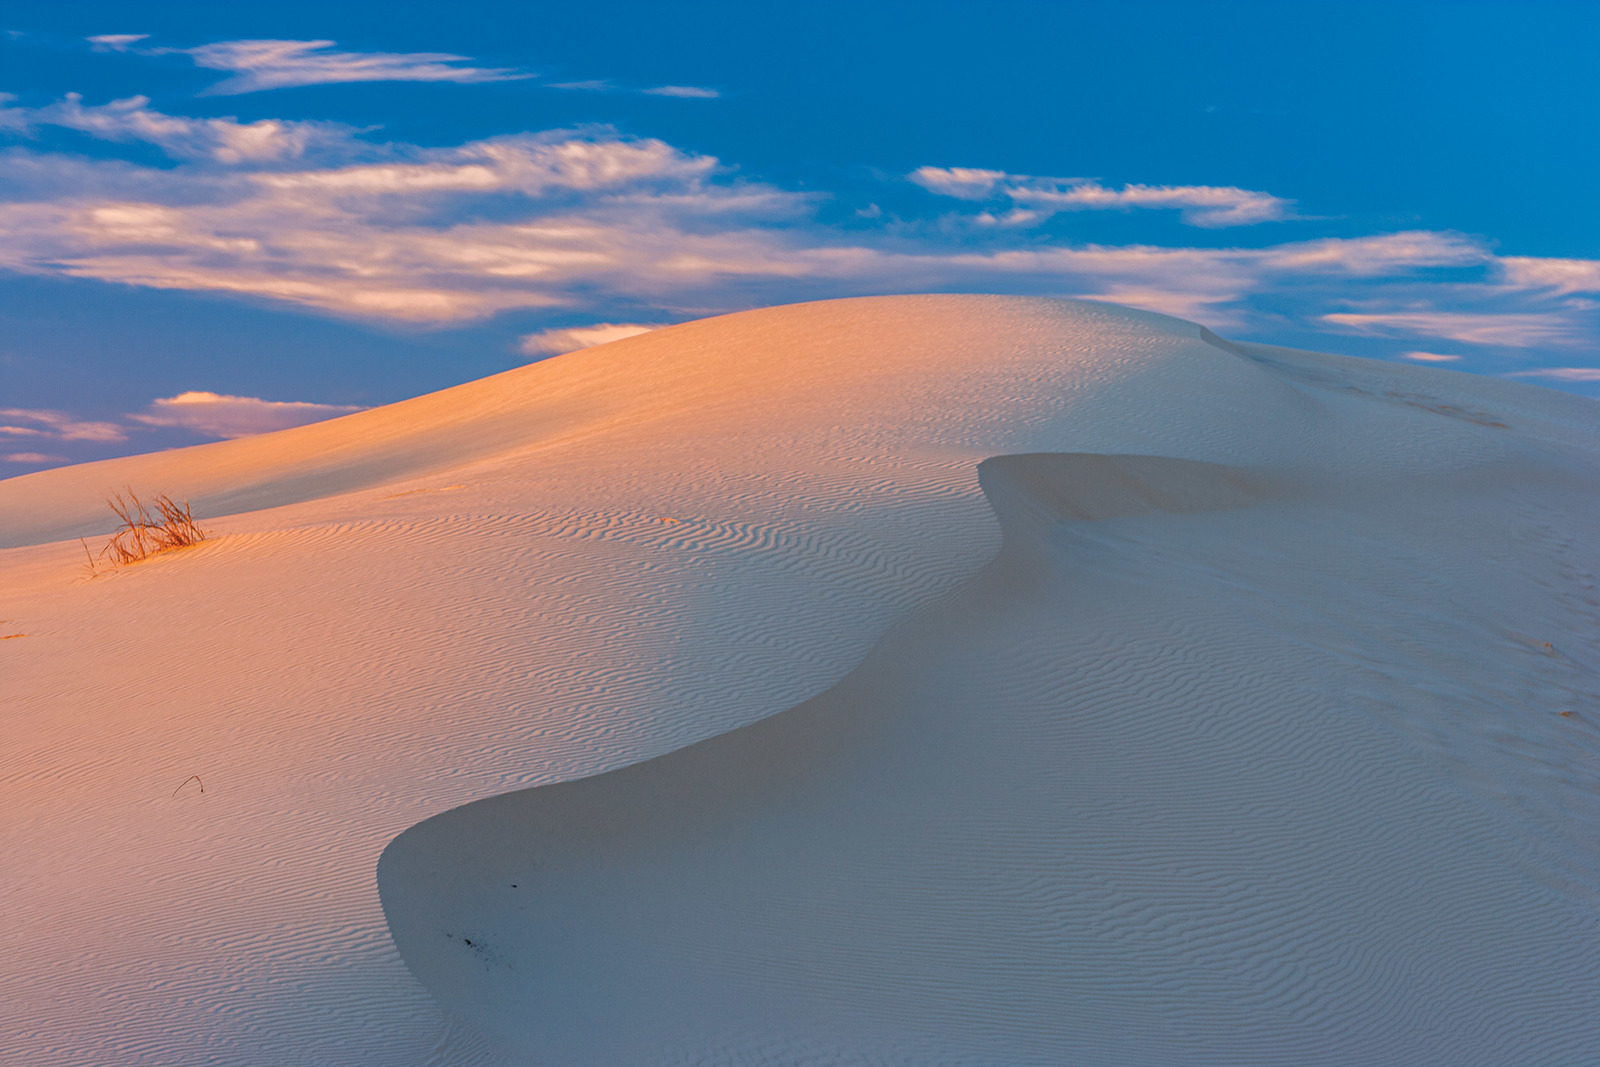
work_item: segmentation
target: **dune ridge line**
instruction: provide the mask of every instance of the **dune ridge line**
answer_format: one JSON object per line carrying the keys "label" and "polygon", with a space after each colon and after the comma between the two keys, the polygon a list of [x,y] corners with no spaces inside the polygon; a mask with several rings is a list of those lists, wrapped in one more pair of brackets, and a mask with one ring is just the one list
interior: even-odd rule
{"label": "dune ridge line", "polygon": [[[0,757],[0,832],[28,869],[6,884],[0,1059],[36,1064],[666,1062],[1569,1063],[1594,1046],[1597,767],[1596,435],[1593,403],[1550,391],[1436,370],[1221,341],[1193,323],[1104,305],[1009,297],[915,296],[798,304],[673,326],[388,407],[280,433],[0,480],[0,612],[31,639],[7,643]],[[77,536],[101,533],[100,496],[119,485],[163,486],[217,532],[207,550],[85,582]]]}

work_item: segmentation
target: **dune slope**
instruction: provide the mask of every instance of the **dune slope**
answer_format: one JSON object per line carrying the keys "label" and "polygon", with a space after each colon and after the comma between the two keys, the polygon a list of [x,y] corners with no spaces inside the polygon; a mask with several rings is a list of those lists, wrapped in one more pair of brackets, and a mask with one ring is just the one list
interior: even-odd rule
{"label": "dune slope", "polygon": [[[1572,397],[1442,372],[1224,343],[1186,322],[1101,306],[1010,297],[903,297],[801,305],[684,324],[346,419],[244,440],[0,481],[0,612],[6,693],[0,750],[0,850],[18,866],[1,888],[0,1058],[32,1063],[959,1062],[1563,1063],[1597,1043],[1597,772],[1594,405]],[[100,494],[123,485],[190,497],[218,535],[206,545],[88,580],[74,535],[96,531]]]}

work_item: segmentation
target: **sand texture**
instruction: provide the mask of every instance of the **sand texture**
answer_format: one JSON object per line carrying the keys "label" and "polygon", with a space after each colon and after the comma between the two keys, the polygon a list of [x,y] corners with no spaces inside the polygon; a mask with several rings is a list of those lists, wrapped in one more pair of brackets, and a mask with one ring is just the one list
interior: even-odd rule
{"label": "sand texture", "polygon": [[[749,312],[662,329],[366,413],[256,438],[53,470],[0,483],[0,1063],[37,1065],[978,1064],[1560,1065],[1600,1058],[1600,409],[1571,395],[1450,372],[1226,342],[1183,321],[1101,305],[1023,298],[931,296],[834,301]],[[76,537],[106,538],[105,493],[125,487],[189,499],[211,540],[90,578]]]}

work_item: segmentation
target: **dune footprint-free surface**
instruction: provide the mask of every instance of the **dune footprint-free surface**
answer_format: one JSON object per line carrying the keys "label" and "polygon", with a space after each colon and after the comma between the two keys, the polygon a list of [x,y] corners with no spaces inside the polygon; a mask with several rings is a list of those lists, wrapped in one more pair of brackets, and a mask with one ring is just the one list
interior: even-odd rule
{"label": "dune footprint-free surface", "polygon": [[[38,1064],[401,1063],[1572,1064],[1600,1050],[1600,596],[1600,436],[1590,400],[1428,369],[1224,342],[1182,321],[1095,304],[945,295],[838,301],[744,313],[660,330],[395,405],[277,434],[0,481],[0,629],[1,717],[0,1058]],[[88,579],[76,536],[104,534],[102,495],[124,485],[188,498],[215,533],[206,544]]]}

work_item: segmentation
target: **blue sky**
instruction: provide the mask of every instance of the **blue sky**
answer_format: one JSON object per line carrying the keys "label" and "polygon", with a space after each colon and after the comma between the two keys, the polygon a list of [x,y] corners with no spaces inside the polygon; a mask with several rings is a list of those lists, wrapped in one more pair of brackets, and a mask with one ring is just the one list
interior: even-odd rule
{"label": "blue sky", "polygon": [[73,461],[246,434],[421,393],[635,329],[754,306],[843,295],[928,291],[1011,292],[1111,300],[1181,315],[1231,336],[1489,373],[1591,394],[1600,393],[1600,217],[1591,204],[1600,161],[1600,82],[1591,75],[1600,8],[1591,4],[623,4],[35,3],[11,0],[0,14],[0,476]]}

